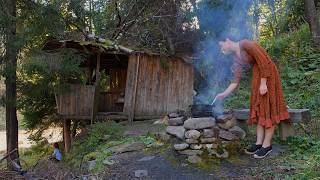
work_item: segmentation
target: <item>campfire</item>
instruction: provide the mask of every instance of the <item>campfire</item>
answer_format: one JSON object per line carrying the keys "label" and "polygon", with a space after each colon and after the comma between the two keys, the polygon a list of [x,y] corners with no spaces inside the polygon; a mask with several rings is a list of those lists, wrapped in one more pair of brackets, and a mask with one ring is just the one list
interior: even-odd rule
{"label": "campfire", "polygon": [[243,139],[246,135],[245,131],[236,125],[236,119],[231,111],[220,109],[222,108],[215,105],[211,105],[197,104],[191,106],[191,117],[187,117],[182,113],[172,113],[168,115],[169,118],[168,123],[169,125],[166,130],[168,134],[170,134],[172,138],[178,138],[180,143],[174,144],[174,148],[179,154],[188,155],[188,162],[195,163],[201,161],[201,156],[206,150],[209,156],[215,156],[218,158],[229,158],[229,153],[225,148],[230,142],[240,140],[238,139]]}

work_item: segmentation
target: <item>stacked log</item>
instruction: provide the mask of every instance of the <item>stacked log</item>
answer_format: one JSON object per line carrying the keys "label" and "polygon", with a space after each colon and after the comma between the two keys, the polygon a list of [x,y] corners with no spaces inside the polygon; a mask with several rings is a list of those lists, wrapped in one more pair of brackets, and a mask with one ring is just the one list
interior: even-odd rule
{"label": "stacked log", "polygon": [[207,151],[209,155],[215,156],[219,158],[228,158],[228,152],[224,149],[225,145],[231,142],[236,140],[243,139],[246,135],[245,131],[236,125],[236,120],[232,113],[227,113],[216,118],[212,117],[191,118],[187,118],[184,116],[173,116],[173,114],[169,115],[168,126],[166,130],[168,134],[170,134],[172,138],[178,138],[181,142],[178,144],[174,144],[174,148],[179,154],[188,155],[188,160],[192,163],[197,163],[193,160],[201,160],[200,155],[205,151]]}

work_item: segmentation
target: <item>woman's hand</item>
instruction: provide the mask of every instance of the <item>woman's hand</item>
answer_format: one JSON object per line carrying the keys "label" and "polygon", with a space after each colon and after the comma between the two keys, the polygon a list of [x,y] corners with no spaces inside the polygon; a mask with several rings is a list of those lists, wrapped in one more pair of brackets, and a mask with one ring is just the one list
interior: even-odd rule
{"label": "woman's hand", "polygon": [[259,88],[260,92],[260,95],[265,95],[268,91],[268,89],[266,83],[261,83],[260,86],[260,90]]}
{"label": "woman's hand", "polygon": [[222,100],[228,96],[227,94],[223,92],[224,93],[221,93],[217,94],[215,98],[218,100]]}

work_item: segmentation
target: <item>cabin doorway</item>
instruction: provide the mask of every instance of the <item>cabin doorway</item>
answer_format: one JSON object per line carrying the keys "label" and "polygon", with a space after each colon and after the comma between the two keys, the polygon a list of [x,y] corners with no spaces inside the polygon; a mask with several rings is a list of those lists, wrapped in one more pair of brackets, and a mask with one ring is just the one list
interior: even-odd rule
{"label": "cabin doorway", "polygon": [[101,74],[99,85],[98,111],[99,113],[112,112],[123,112],[125,91],[126,87],[127,72],[128,66],[128,56],[124,55],[114,54],[108,54],[101,56],[100,74]]}

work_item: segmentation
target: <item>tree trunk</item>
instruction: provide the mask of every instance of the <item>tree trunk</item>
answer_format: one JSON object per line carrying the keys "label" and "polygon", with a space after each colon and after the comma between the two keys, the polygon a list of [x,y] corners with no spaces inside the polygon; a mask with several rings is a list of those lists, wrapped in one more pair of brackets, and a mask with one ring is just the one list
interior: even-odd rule
{"label": "tree trunk", "polygon": [[[7,0],[7,12],[10,17],[10,21],[6,29],[6,45],[5,43],[6,53],[4,58],[5,60],[5,74],[6,96],[6,120],[7,154],[18,147],[18,124],[16,110],[16,74],[17,60],[18,48],[16,45],[16,19],[15,21],[16,13],[16,0]],[[8,159],[12,160],[17,159],[19,155],[18,151],[16,151],[10,155]],[[12,168],[9,163],[8,164],[8,168]]]}
{"label": "tree trunk", "polygon": [[318,47],[320,44],[320,29],[319,20],[317,14],[317,12],[314,0],[305,0],[305,10],[309,25],[312,36],[314,42]]}

